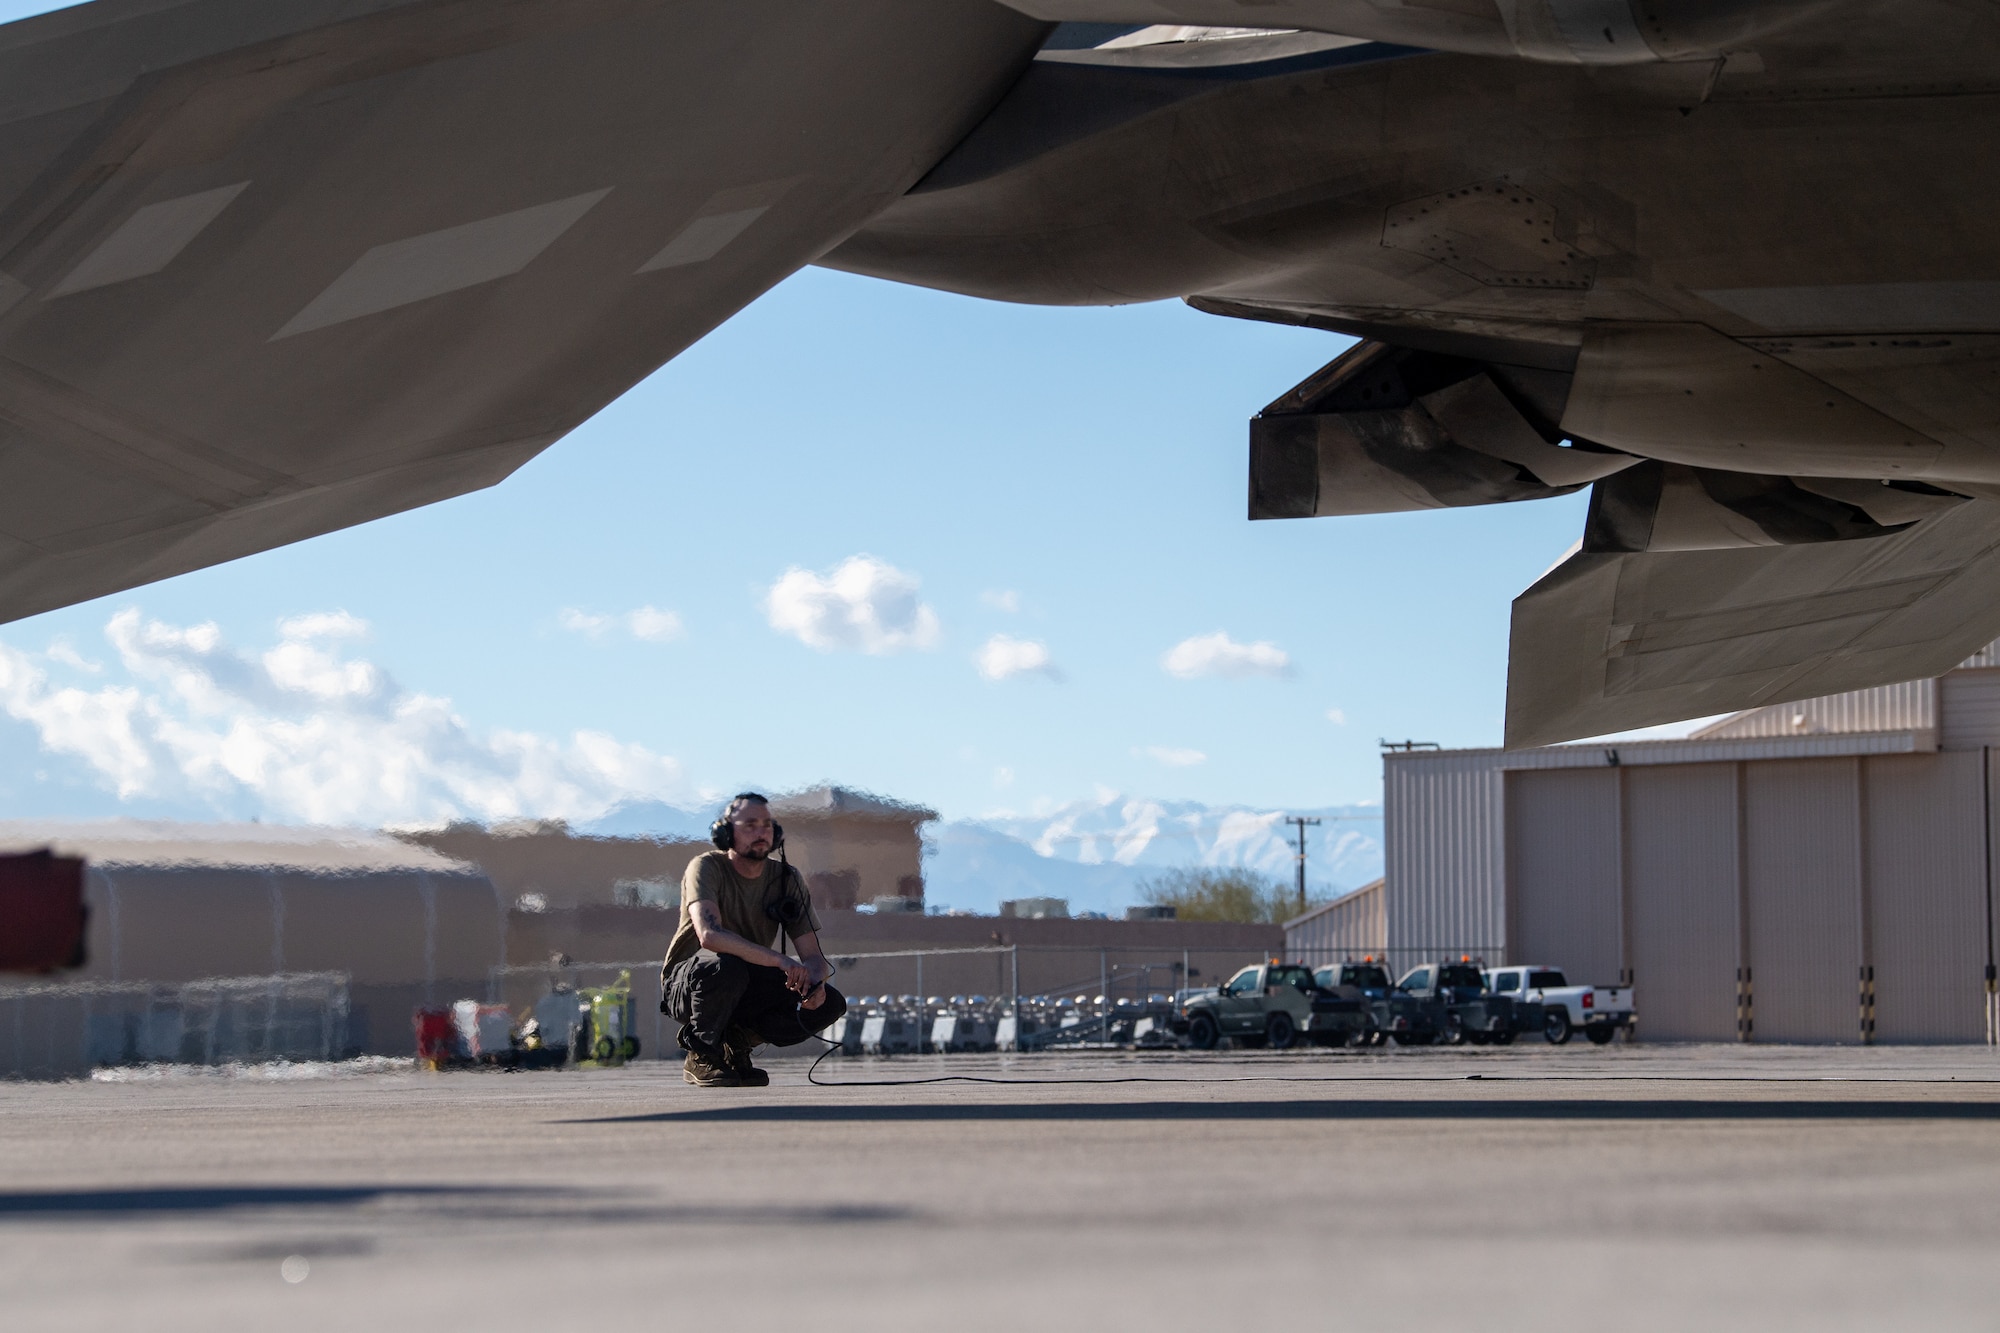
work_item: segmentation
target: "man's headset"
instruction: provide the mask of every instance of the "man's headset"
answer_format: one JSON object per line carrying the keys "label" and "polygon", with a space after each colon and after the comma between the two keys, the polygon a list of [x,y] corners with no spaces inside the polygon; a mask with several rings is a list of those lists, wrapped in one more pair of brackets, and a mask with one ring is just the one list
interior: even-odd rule
{"label": "man's headset", "polygon": [[[805,917],[806,903],[789,893],[790,866],[784,855],[784,832],[781,824],[772,821],[773,841],[772,852],[778,854],[781,866],[778,899],[764,904],[764,911],[769,918],[788,928],[795,926]],[[734,834],[733,815],[745,804],[768,804],[766,797],[754,792],[743,792],[732,798],[720,817],[712,823],[710,831],[711,841],[718,849],[728,851],[734,849]]]}

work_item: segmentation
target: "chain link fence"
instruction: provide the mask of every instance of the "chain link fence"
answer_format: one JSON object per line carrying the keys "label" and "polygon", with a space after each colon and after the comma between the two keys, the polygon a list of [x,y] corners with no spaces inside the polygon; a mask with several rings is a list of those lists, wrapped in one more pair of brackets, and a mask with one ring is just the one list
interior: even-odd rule
{"label": "chain link fence", "polygon": [[97,1067],[160,1062],[197,1065],[339,1059],[348,1054],[349,976],[345,973],[290,973],[257,977],[214,978],[180,983],[61,983],[0,986],[0,1075],[37,1078],[79,1076]]}

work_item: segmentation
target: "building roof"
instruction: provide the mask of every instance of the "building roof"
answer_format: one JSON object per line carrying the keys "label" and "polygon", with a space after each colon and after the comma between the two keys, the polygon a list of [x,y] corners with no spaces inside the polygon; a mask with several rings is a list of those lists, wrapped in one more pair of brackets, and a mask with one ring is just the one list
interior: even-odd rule
{"label": "building roof", "polygon": [[1287,930],[1301,925],[1334,910],[1347,910],[1364,895],[1382,892],[1386,879],[1378,878],[1282,923]]}
{"label": "building roof", "polygon": [[937,813],[926,808],[836,786],[822,786],[773,798],[771,808],[777,814],[855,815],[920,823],[937,819]]}
{"label": "building roof", "polygon": [[81,857],[94,865],[266,869],[341,874],[380,872],[477,874],[477,867],[375,830],[248,823],[199,823],[114,819],[97,821],[0,821],[0,854],[51,847],[60,854]]}
{"label": "building roof", "polygon": [[1401,771],[1542,769],[1633,766],[1935,752],[1938,747],[1935,730],[1910,730],[1880,732],[1811,734],[1771,737],[1584,742],[1517,749],[1491,748],[1383,753],[1386,773]]}

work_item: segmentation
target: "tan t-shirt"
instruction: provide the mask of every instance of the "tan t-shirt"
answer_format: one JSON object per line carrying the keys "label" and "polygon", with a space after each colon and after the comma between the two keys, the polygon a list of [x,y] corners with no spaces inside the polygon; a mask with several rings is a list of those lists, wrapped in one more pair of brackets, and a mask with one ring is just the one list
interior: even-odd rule
{"label": "tan t-shirt", "polygon": [[784,895],[801,903],[805,914],[789,931],[793,935],[818,932],[820,927],[812,908],[809,892],[799,871],[777,861],[768,861],[763,876],[747,880],[734,871],[724,850],[706,852],[691,861],[683,876],[680,919],[663,966],[669,970],[701,949],[692,921],[691,906],[699,900],[715,903],[722,927],[766,948],[776,946],[780,925],[764,909]]}

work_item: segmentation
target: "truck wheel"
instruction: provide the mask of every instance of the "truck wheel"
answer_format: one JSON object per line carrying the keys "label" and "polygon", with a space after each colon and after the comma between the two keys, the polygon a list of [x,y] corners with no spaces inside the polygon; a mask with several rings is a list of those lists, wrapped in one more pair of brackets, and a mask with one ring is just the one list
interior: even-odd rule
{"label": "truck wheel", "polygon": [[1548,1043],[1554,1045],[1566,1044],[1570,1039],[1572,1032],[1571,1022],[1566,1011],[1562,1009],[1551,1009],[1545,1015],[1543,1034]]}
{"label": "truck wheel", "polygon": [[1492,1044],[1502,1046],[1513,1044],[1517,1033],[1509,1028],[1490,1034],[1490,1040]]}
{"label": "truck wheel", "polygon": [[1266,1043],[1270,1049],[1277,1050],[1289,1049],[1293,1045],[1296,1035],[1296,1028],[1293,1020],[1287,1012],[1279,1011],[1268,1016],[1266,1027]]}
{"label": "truck wheel", "polygon": [[640,1040],[634,1036],[627,1036],[622,1039],[619,1048],[619,1054],[622,1059],[629,1061],[636,1059],[640,1052]]}
{"label": "truck wheel", "polygon": [[1602,1046],[1610,1043],[1616,1034],[1616,1029],[1614,1025],[1607,1023],[1588,1025],[1585,1030],[1587,1038],[1594,1045]]}
{"label": "truck wheel", "polygon": [[1455,1014],[1448,1014],[1436,1036],[1436,1043],[1455,1046],[1466,1044],[1467,1036],[1462,1020]]}
{"label": "truck wheel", "polygon": [[1206,1013],[1196,1013],[1190,1017],[1186,1037],[1189,1047],[1202,1050],[1213,1050],[1217,1044],[1220,1035],[1218,1026],[1214,1017]]}

